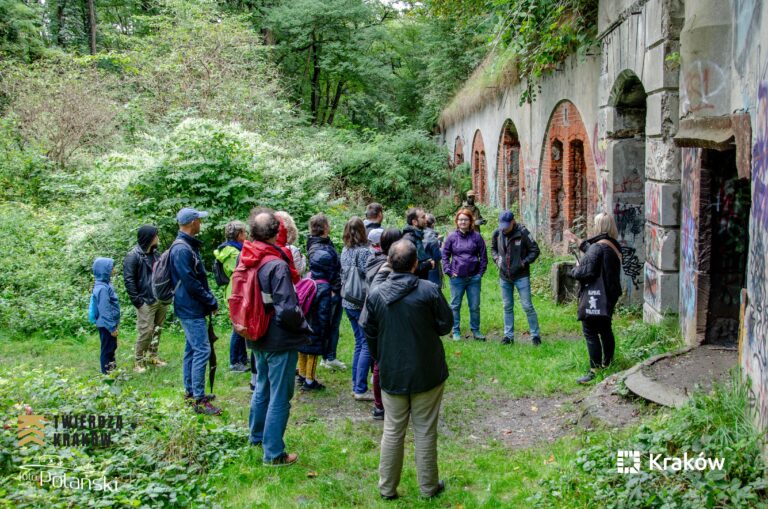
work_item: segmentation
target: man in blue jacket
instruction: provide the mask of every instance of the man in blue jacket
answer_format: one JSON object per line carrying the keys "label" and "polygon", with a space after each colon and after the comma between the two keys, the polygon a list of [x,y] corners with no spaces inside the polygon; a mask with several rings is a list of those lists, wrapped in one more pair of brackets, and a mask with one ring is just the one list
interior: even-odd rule
{"label": "man in blue jacket", "polygon": [[170,248],[171,270],[171,281],[175,288],[174,301],[174,313],[179,319],[185,334],[185,349],[183,361],[183,380],[186,392],[185,398],[194,401],[195,412],[211,415],[218,415],[222,411],[210,403],[211,396],[205,396],[205,369],[211,353],[205,316],[215,313],[219,307],[217,301],[210,289],[200,252],[202,242],[196,238],[201,226],[200,219],[207,217],[208,213],[189,208],[183,208],[177,214],[179,229],[176,241]]}

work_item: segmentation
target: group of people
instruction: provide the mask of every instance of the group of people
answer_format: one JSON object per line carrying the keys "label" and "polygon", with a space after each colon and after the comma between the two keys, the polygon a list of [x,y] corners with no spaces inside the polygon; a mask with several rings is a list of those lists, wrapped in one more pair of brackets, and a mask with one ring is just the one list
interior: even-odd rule
{"label": "group of people", "polygon": [[[487,247],[478,230],[478,212],[470,200],[454,215],[455,230],[444,239],[434,230],[434,219],[419,207],[407,210],[405,229],[383,228],[384,208],[375,202],[367,206],[365,220],[353,216],[344,226],[342,250],[339,254],[330,237],[331,224],[323,213],[311,216],[305,253],[296,246],[299,231],[289,213],[253,208],[247,224],[234,220],[225,226],[225,241],[214,251],[216,279],[224,288],[234,326],[230,339],[230,370],[251,372],[250,443],[262,447],[265,466],[292,465],[299,457],[287,451],[283,439],[295,386],[306,392],[324,389],[316,370],[318,365],[333,369],[347,368],[337,357],[340,321],[345,313],[356,338],[351,368],[353,399],[373,402],[372,417],[384,420],[379,471],[379,492],[384,499],[396,498],[402,468],[404,439],[409,420],[413,422],[418,479],[422,495],[432,497],[446,488],[437,471],[437,420],[448,370],[441,337],[452,333],[453,340],[461,340],[460,307],[466,293],[470,314],[470,333],[475,340],[486,340],[480,329],[480,284],[487,267]],[[177,213],[178,235],[166,253],[159,257],[157,229],[149,224],[139,229],[137,245],[126,255],[122,269],[126,290],[138,313],[134,368],[139,374],[151,366],[166,365],[158,355],[158,343],[168,305],[155,297],[153,270],[167,263],[175,313],[184,331],[183,381],[186,399],[199,414],[219,415],[220,411],[212,402],[216,396],[205,393],[205,370],[211,351],[207,318],[218,311],[220,305],[210,288],[197,234],[207,213],[185,207]],[[578,382],[586,383],[612,360],[614,345],[610,317],[621,290],[618,278],[622,261],[612,216],[600,213],[595,219],[596,236],[579,244],[585,255],[572,274],[582,282],[585,294],[601,277],[605,311],[580,313],[590,356],[590,372]],[[492,235],[491,257],[498,267],[504,310],[504,344],[514,343],[513,291],[517,288],[528,321],[533,345],[542,344],[537,315],[531,301],[530,266],[541,253],[531,232],[516,222],[511,210],[499,215],[499,227]],[[102,373],[114,368],[120,314],[118,298],[109,281],[115,265],[110,258],[97,258],[93,265],[95,283],[88,315],[100,332]],[[261,312],[268,324],[259,337],[246,339],[233,316]],[[443,273],[449,278],[451,304],[442,295]],[[241,298],[248,283],[258,290],[254,298]],[[368,387],[368,374],[373,372],[372,387]],[[253,309],[232,309],[246,304]]]}

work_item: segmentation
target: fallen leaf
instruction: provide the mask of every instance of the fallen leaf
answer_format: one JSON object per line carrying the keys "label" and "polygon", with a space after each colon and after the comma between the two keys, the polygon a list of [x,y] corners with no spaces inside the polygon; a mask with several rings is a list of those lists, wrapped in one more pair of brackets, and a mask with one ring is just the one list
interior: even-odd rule
{"label": "fallen leaf", "polygon": [[550,455],[550,456],[546,461],[545,459],[544,465],[552,463],[556,460],[555,459],[554,455]]}
{"label": "fallen leaf", "polygon": [[531,411],[536,412],[538,411],[538,407],[536,406],[531,406]]}
{"label": "fallen leaf", "polygon": [[512,435],[514,433],[513,430],[509,429],[504,429],[503,431],[502,429],[502,434],[508,436],[508,435]]}
{"label": "fallen leaf", "polygon": [[519,466],[515,466],[514,468],[513,466],[513,471],[516,471],[520,469],[520,467]]}
{"label": "fallen leaf", "polygon": [[498,383],[498,379],[494,377],[492,377],[490,381],[492,382],[490,383]]}
{"label": "fallen leaf", "polygon": [[316,478],[318,475],[319,474],[315,471],[311,471],[307,472],[307,477],[310,478]]}

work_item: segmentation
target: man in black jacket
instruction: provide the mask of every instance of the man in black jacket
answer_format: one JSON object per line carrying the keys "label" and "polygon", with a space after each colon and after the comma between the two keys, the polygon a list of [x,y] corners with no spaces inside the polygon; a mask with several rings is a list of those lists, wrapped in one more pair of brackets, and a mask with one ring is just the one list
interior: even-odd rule
{"label": "man in black jacket", "polygon": [[426,215],[424,210],[420,208],[410,208],[406,214],[406,221],[407,225],[403,230],[403,238],[412,242],[416,248],[418,264],[415,274],[421,279],[428,279],[429,275],[429,271],[435,268],[436,262],[425,249],[423,244],[424,234],[424,229],[426,226]]}
{"label": "man in black jacket", "polygon": [[158,257],[157,251],[158,243],[157,228],[151,225],[143,225],[138,231],[138,244],[125,256],[123,264],[123,278],[126,291],[132,303],[137,310],[137,338],[135,348],[135,364],[134,371],[141,373],[145,371],[148,364],[164,367],[167,363],[158,357],[159,339],[166,316],[167,306],[156,300],[152,287],[152,273],[154,264]]}
{"label": "man in black jacket", "polygon": [[244,267],[257,267],[265,256],[275,256],[280,258],[267,261],[258,270],[257,277],[267,313],[273,312],[266,333],[256,341],[247,342],[255,353],[257,373],[256,384],[252,399],[249,419],[250,441],[254,445],[263,444],[263,464],[270,466],[290,465],[297,461],[299,455],[286,453],[283,438],[287,424],[295,383],[294,379],[298,356],[298,347],[308,344],[311,331],[299,306],[287,259],[284,254],[275,244],[280,224],[272,210],[258,207],[252,211],[249,220],[250,233],[252,241],[244,243],[239,262]]}
{"label": "man in black jacket", "polygon": [[499,217],[499,228],[492,233],[492,257],[499,269],[500,283],[504,308],[504,333],[503,344],[512,344],[514,340],[514,289],[517,288],[520,298],[522,307],[526,314],[533,345],[537,346],[541,344],[540,333],[537,315],[532,303],[529,266],[536,260],[540,253],[539,248],[531,233],[524,226],[517,224],[512,211],[503,211]]}
{"label": "man in black jacket", "polygon": [[432,497],[444,490],[444,482],[439,480],[437,461],[437,424],[444,385],[448,372],[444,349],[440,337],[449,333],[452,328],[453,316],[449,305],[436,285],[419,279],[414,273],[418,265],[417,252],[413,243],[403,239],[393,244],[389,252],[389,260],[393,273],[370,292],[366,304],[368,315],[364,328],[372,357],[378,362],[385,415],[379,469],[379,492],[384,499],[397,499],[397,489],[402,471],[404,440],[409,418],[413,423],[418,481],[422,495]]}

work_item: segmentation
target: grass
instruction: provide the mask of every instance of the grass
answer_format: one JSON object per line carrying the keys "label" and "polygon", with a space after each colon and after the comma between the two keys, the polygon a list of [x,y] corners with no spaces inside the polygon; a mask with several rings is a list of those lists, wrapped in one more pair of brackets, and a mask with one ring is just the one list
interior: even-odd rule
{"label": "grass", "polygon": [[[393,504],[378,500],[376,486],[381,423],[370,419],[370,405],[352,401],[349,371],[331,372],[320,369],[318,378],[329,387],[321,394],[296,394],[285,439],[289,450],[300,453],[299,465],[285,469],[269,469],[261,466],[261,448],[245,447],[224,468],[223,480],[218,482],[223,494],[223,507],[368,507],[497,506],[518,507],[539,490],[539,480],[572,463],[578,450],[586,444],[606,439],[606,432],[575,433],[552,442],[513,451],[494,436],[478,431],[478,424],[498,401],[527,396],[556,396],[584,390],[573,381],[588,368],[586,349],[575,314],[575,305],[556,306],[544,290],[554,256],[545,254],[533,268],[534,300],[542,330],[544,344],[536,349],[521,333],[528,330],[525,316],[516,299],[516,345],[500,345],[503,315],[496,268],[491,264],[482,284],[481,328],[492,337],[488,342],[444,341],[450,374],[446,387],[439,443],[441,477],[446,478],[449,488],[436,502],[419,500],[413,457],[413,446],[409,436],[400,491],[402,500]],[[37,337],[21,341],[0,338],[0,364],[6,373],[32,366],[64,366],[76,368],[85,377],[98,377],[98,337],[94,334],[84,338],[52,341]],[[135,333],[132,324],[123,324],[117,354],[117,365],[127,370],[125,385],[161,402],[180,400],[182,394],[181,365],[184,341],[176,323],[162,337],[160,352],[170,365],[138,376],[130,371]],[[246,436],[249,405],[248,374],[228,372],[228,333],[224,316],[217,330],[221,338],[215,345],[220,367],[216,383],[217,402],[224,410],[220,422],[239,425]],[[354,340],[348,320],[343,318],[338,357],[350,365]],[[622,347],[621,330],[637,319],[631,312],[617,317],[618,353]],[[466,302],[462,311],[463,331],[468,332]]]}

